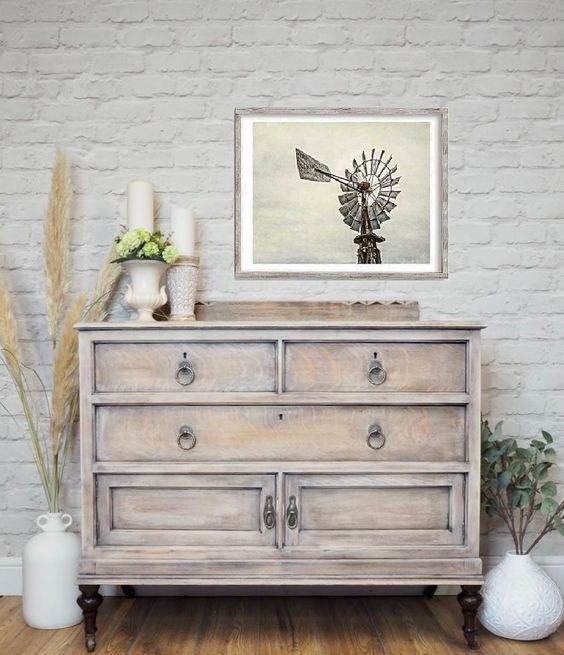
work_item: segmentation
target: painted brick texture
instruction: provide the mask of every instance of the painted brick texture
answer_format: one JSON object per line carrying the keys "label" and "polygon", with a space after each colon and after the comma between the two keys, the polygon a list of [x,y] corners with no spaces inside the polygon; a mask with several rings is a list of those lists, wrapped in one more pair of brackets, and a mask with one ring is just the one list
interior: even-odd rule
{"label": "painted brick texture", "polygon": [[[40,257],[42,228],[55,144],[65,147],[72,162],[75,194],[73,218],[74,289],[90,287],[110,241],[124,220],[126,183],[137,176],[150,177],[158,194],[164,218],[172,202],[192,206],[199,217],[202,266],[200,297],[204,299],[360,299],[405,298],[420,300],[423,318],[480,319],[489,326],[484,333],[483,410],[486,415],[506,418],[506,431],[518,437],[531,436],[541,426],[555,433],[564,458],[564,373],[564,219],[564,3],[560,0],[473,0],[318,1],[205,0],[117,2],[112,0],[0,2],[0,265],[14,294],[19,325],[29,361],[48,377],[49,345],[44,325],[43,276]],[[442,281],[235,281],[232,272],[233,108],[238,107],[448,107],[450,128],[449,279]],[[23,543],[35,530],[34,518],[43,504],[31,454],[8,410],[20,420],[16,398],[4,374],[0,374],[0,556],[20,554]],[[484,525],[484,554],[502,552],[510,543],[498,525]],[[77,452],[75,448],[65,507],[79,519]],[[548,538],[541,551],[547,554],[561,554],[562,543]]]}

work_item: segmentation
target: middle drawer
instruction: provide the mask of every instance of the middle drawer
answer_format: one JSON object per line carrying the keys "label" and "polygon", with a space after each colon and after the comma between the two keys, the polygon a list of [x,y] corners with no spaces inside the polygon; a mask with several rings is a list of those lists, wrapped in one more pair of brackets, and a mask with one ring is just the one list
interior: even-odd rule
{"label": "middle drawer", "polygon": [[383,406],[97,406],[95,419],[96,455],[98,461],[251,461],[285,460],[290,461],[314,460],[367,461],[465,461],[465,406]]}

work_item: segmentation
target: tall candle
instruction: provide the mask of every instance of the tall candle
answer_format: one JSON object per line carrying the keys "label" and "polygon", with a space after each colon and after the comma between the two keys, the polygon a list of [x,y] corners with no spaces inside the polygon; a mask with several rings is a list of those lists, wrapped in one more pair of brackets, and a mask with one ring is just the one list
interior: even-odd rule
{"label": "tall candle", "polygon": [[134,180],[128,184],[127,205],[127,220],[128,230],[139,228],[143,228],[153,232],[154,228],[153,195],[153,188],[150,182],[143,180]]}
{"label": "tall candle", "polygon": [[171,241],[180,256],[195,256],[196,228],[194,216],[192,210],[186,208],[174,207],[171,213]]}

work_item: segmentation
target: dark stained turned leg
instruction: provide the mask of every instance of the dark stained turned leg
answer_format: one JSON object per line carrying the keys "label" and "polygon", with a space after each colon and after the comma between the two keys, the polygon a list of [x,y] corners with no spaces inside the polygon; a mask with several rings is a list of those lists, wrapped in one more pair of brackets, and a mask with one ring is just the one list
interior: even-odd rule
{"label": "dark stained turned leg", "polygon": [[76,600],[83,613],[84,617],[85,643],[88,652],[94,652],[96,645],[96,639],[95,634],[97,629],[96,624],[97,612],[104,598],[98,593],[99,585],[78,585],[82,595]]}
{"label": "dark stained turned leg", "polygon": [[121,590],[124,596],[128,598],[135,598],[135,590],[133,586],[129,585],[121,585]]}
{"label": "dark stained turned leg", "polygon": [[457,597],[462,609],[464,620],[463,631],[469,648],[473,650],[477,650],[479,645],[475,638],[476,620],[477,613],[482,601],[482,597],[479,592],[482,587],[474,585],[462,585],[462,591]]}
{"label": "dark stained turned leg", "polygon": [[425,587],[424,586],[423,593],[424,598],[429,599],[433,598],[437,589],[437,585],[429,585]]}

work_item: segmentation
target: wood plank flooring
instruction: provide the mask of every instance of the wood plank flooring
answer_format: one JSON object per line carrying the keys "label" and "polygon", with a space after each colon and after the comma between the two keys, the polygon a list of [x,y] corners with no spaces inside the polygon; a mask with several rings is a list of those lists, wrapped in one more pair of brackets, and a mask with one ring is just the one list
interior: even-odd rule
{"label": "wood plank flooring", "polygon": [[[256,597],[188,598],[105,598],[98,616],[97,655],[446,655],[470,655],[462,638],[460,609],[454,597],[436,597],[430,600],[416,597],[381,597],[285,597],[263,598]],[[82,625],[55,631],[35,630],[26,626],[21,617],[21,599],[17,597],[0,598],[0,655],[85,655]],[[481,655],[564,655],[564,626],[548,640],[536,642],[518,642],[499,639],[480,628]]]}

